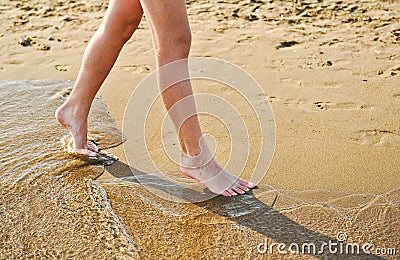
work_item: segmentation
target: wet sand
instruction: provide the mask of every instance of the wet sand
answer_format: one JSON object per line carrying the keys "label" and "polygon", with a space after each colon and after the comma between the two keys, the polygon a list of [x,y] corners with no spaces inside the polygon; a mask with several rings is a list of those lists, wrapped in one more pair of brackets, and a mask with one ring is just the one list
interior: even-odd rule
{"label": "wet sand", "polygon": [[[67,153],[61,139],[68,133],[53,120],[54,111],[65,99],[69,91],[65,88],[73,86],[71,81],[0,81],[2,123],[1,124],[1,161],[2,169],[0,177],[0,220],[0,255],[2,259],[51,258],[94,258],[109,259],[113,257],[137,256],[137,249],[121,221],[114,212],[103,188],[93,181],[104,172],[104,167],[91,161],[82,160]],[[105,148],[121,144],[122,140],[121,132],[115,126],[102,101],[97,97],[90,115],[91,138]]]}
{"label": "wet sand", "polygon": [[[400,120],[398,116],[400,104],[399,65],[399,6],[397,1],[301,1],[297,2],[273,1],[264,3],[255,1],[188,2],[193,38],[192,57],[215,57],[235,63],[250,73],[261,85],[272,105],[277,126],[277,141],[275,155],[266,177],[253,194],[230,200],[219,198],[196,204],[177,204],[161,200],[147,191],[133,179],[125,158],[122,145],[108,150],[119,157],[120,161],[109,167],[94,183],[105,189],[113,210],[136,245],[142,258],[204,255],[210,258],[261,258],[266,256],[257,253],[257,245],[267,238],[269,242],[297,242],[334,240],[337,232],[345,232],[349,238],[345,242],[372,243],[377,247],[399,248],[400,156]],[[3,2],[1,9],[0,41],[3,51],[0,55],[0,79],[74,79],[79,68],[82,54],[88,40],[100,22],[107,2],[56,2],[47,5],[34,1],[29,3]],[[117,126],[122,129],[124,111],[130,95],[140,81],[155,68],[149,30],[145,19],[134,36],[124,48],[116,65],[100,92]],[[164,152],[158,148],[158,124],[147,129],[152,133],[149,148],[156,158]],[[23,237],[8,230],[3,234],[12,234],[28,243],[40,240],[29,232]],[[3,236],[6,252],[17,252],[18,245]],[[17,43],[21,35],[26,35],[34,40],[31,46],[23,47]],[[172,163],[160,159],[158,165],[172,170]],[[195,91],[212,91],[212,87],[195,86]],[[220,161],[227,161],[227,155],[217,150]],[[219,132],[204,121],[202,126],[210,131]],[[227,143],[226,137],[217,137],[217,143]],[[44,207],[34,211],[45,215]],[[28,220],[38,219],[35,215],[27,215]],[[27,189],[22,198],[34,190]],[[86,236],[88,248],[91,236]],[[23,232],[20,226],[16,232]]]}

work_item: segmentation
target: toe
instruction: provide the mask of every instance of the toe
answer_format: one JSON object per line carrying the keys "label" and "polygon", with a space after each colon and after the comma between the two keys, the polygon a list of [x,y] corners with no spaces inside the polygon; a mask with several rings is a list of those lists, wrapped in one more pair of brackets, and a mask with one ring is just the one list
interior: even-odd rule
{"label": "toe", "polygon": [[232,196],[234,196],[239,195],[231,188],[227,190],[231,195]]}
{"label": "toe", "polygon": [[241,185],[243,184],[238,183],[237,186],[242,190],[246,192],[250,190],[247,186]]}
{"label": "toe", "polygon": [[251,188],[255,188],[256,186],[256,184],[251,182],[248,182],[248,187]]}
{"label": "toe", "polygon": [[233,196],[227,191],[224,191],[221,195],[228,197],[229,197]]}
{"label": "toe", "polygon": [[237,182],[241,185],[247,187],[248,187],[248,182],[247,181],[242,179],[238,179],[238,181]]}
{"label": "toe", "polygon": [[240,185],[247,187],[251,189],[255,187],[256,185],[254,183],[246,181],[247,180],[239,179],[238,182]]}
{"label": "toe", "polygon": [[246,192],[242,189],[237,185],[236,185],[232,187],[232,191],[233,189],[236,193],[240,194],[244,194]]}
{"label": "toe", "polygon": [[99,150],[95,142],[91,140],[88,140],[87,143],[87,148],[92,151],[96,153],[100,151]]}

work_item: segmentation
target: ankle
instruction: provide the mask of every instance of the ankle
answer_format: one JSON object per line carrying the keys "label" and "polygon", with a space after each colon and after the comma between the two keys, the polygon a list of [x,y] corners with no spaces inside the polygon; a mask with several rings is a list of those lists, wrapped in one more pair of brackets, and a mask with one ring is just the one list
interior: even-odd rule
{"label": "ankle", "polygon": [[195,157],[199,155],[201,153],[201,149],[200,146],[194,146],[186,147],[184,146],[182,150],[182,153],[186,155],[187,156],[191,157]]}
{"label": "ankle", "polygon": [[62,105],[62,109],[66,111],[68,111],[69,115],[73,117],[74,118],[83,118],[87,117],[89,112],[90,106],[86,105],[88,104],[83,103],[78,100],[75,100],[70,98]]}
{"label": "ankle", "polygon": [[185,153],[185,151],[182,151],[181,158],[181,166],[185,168],[190,168],[194,169],[196,168],[200,168],[206,165],[215,158],[214,157],[214,156],[206,145],[202,145],[197,154],[193,155]]}

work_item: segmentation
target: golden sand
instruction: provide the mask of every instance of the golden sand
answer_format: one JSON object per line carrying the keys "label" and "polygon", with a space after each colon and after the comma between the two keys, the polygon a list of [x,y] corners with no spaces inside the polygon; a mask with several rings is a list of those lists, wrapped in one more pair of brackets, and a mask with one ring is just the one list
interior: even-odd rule
{"label": "golden sand", "polygon": [[[121,246],[122,256],[130,249],[134,257],[136,253],[134,243],[141,258],[181,258],[250,259],[267,257],[256,249],[266,238],[269,244],[335,241],[338,232],[347,234],[346,243],[374,243],[374,248],[400,248],[400,56],[399,56],[400,9],[398,1],[187,1],[193,35],[192,57],[214,57],[237,64],[247,71],[259,82],[271,102],[277,126],[277,140],[275,155],[270,168],[259,188],[249,195],[231,199],[215,198],[206,202],[182,205],[159,199],[133,179],[122,146],[108,150],[121,158],[94,182],[92,169],[61,181],[74,194],[55,189],[52,196],[66,195],[77,208],[67,219],[76,221],[67,229],[62,221],[65,221],[60,206],[47,197],[52,181],[26,185],[21,190],[0,189],[10,197],[2,196],[1,223],[11,223],[1,227],[1,256],[103,256]],[[0,9],[0,79],[75,79],[85,46],[99,24],[107,5],[105,1],[3,1]],[[109,78],[100,92],[117,126],[122,129],[124,111],[130,95],[141,80],[155,69],[150,33],[145,19],[133,37],[125,46]],[[118,230],[125,230],[118,241],[111,238],[111,246],[102,243],[94,233],[108,225],[97,224],[81,229],[96,209],[101,210]],[[92,183],[100,197],[106,194],[111,203],[104,207],[85,196],[90,193],[87,183]],[[164,150],[157,150],[159,125],[148,126],[155,159]],[[215,127],[205,117],[201,126],[211,133],[221,131],[217,123]],[[17,44],[23,34],[32,39],[31,47]],[[212,86],[195,86],[195,92],[213,92]],[[283,255],[274,251],[274,258],[301,258],[305,255]],[[35,151],[34,142],[25,143],[31,152],[24,154],[30,158]],[[61,137],[64,133],[58,128],[45,136]],[[229,141],[222,134],[215,136],[217,143],[223,144]],[[221,150],[216,152],[222,162],[228,159]],[[5,155],[1,161],[17,160],[14,155]],[[159,165],[171,170],[170,162],[159,161]],[[3,135],[2,148],[12,151]],[[16,216],[14,221],[3,222],[4,216]],[[374,257],[395,258],[396,256],[380,255],[375,250]],[[8,95],[2,98],[2,114]],[[27,180],[37,175],[28,172]],[[42,115],[52,119],[52,113]],[[107,130],[100,126],[99,134]],[[166,112],[159,106],[160,115]]]}

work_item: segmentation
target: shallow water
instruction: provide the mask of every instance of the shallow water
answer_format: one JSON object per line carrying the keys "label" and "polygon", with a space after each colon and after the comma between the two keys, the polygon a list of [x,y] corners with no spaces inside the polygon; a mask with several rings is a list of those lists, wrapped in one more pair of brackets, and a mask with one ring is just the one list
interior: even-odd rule
{"label": "shallow water", "polygon": [[[65,99],[73,82],[59,81],[0,81],[0,147],[1,155],[0,190],[0,258],[71,258],[76,259],[89,258],[98,259],[129,258],[152,259],[156,257],[163,259],[260,259],[268,256],[257,251],[257,246],[266,240],[270,243],[300,244],[309,242],[320,243],[336,240],[337,232],[345,232],[349,239],[343,242],[372,243],[376,246],[400,248],[400,189],[383,194],[350,194],[325,190],[311,191],[287,191],[277,190],[264,184],[249,194],[233,198],[218,197],[198,203],[178,203],[162,199],[147,190],[145,185],[139,184],[127,165],[118,161],[107,168],[112,175],[119,176],[126,172],[125,177],[109,179],[96,180],[105,169],[100,161],[88,161],[69,155],[60,141],[67,133],[54,119],[54,111]],[[89,134],[103,149],[120,144],[123,138],[100,98],[96,98],[90,115]],[[160,189],[174,197],[173,183],[166,183],[155,175],[150,175],[140,182],[147,181],[156,189]],[[327,251],[319,255],[305,254],[309,257],[328,258]],[[376,255],[359,255],[359,259],[380,258]],[[285,257],[275,251],[271,253],[274,259]],[[293,254],[290,259],[303,258],[304,255]]]}
{"label": "shallow water", "polygon": [[[103,189],[92,180],[104,171],[103,165],[90,165],[94,162],[81,160],[65,152],[60,139],[68,133],[54,120],[54,111],[65,99],[73,82],[59,81],[5,81],[0,83],[0,104],[1,110],[0,133],[1,155],[0,194],[0,258],[57,257],[67,258],[71,257],[80,258],[90,256],[101,260],[113,256],[134,256],[136,252],[134,243],[113,211]],[[90,137],[99,142],[100,146],[104,148],[120,144],[122,140],[120,131],[116,128],[102,101],[98,97],[94,103],[91,115],[91,127]]]}

